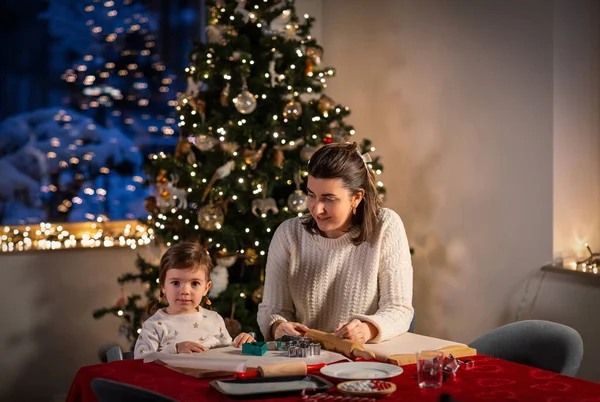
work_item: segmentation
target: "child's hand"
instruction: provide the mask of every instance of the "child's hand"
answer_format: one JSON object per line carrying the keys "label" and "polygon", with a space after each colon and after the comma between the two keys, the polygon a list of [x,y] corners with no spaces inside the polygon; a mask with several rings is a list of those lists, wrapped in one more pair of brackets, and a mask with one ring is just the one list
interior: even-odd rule
{"label": "child's hand", "polygon": [[208,349],[202,345],[198,343],[189,341],[184,341],[186,342],[181,342],[176,344],[177,353],[181,354],[182,353],[200,353]]}
{"label": "child's hand", "polygon": [[254,342],[256,341],[250,334],[246,333],[240,333],[235,339],[233,343],[235,347],[240,348],[243,343]]}

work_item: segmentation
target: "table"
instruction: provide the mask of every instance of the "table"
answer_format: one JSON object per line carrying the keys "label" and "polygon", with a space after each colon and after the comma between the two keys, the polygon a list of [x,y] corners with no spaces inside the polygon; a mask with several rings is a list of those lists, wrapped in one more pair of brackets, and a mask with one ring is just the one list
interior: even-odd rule
{"label": "table", "polygon": [[[479,401],[541,401],[564,402],[573,401],[600,402],[600,384],[570,377],[482,355],[473,356],[474,366],[471,370],[460,369],[455,380],[446,383],[438,390],[423,390],[418,388],[416,378],[416,369],[415,364],[404,366],[404,373],[389,380],[397,384],[397,391],[384,401],[437,401],[441,393],[447,393],[460,402]],[[183,402],[232,401],[208,385],[211,379],[197,379],[152,363],[145,364],[142,360],[124,360],[108,363],[83,367],[77,373],[68,394],[67,402],[97,401],[89,384],[95,378],[105,378],[127,383],[155,391]],[[268,401],[301,401],[300,395],[291,397],[262,399]]]}

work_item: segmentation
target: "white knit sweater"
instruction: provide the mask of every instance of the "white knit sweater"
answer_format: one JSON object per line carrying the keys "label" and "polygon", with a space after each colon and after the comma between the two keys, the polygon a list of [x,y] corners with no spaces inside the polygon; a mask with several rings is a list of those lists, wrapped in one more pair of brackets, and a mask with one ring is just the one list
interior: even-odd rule
{"label": "white knit sweater", "polygon": [[144,322],[134,348],[134,358],[139,359],[152,352],[177,353],[176,344],[180,342],[189,341],[199,343],[208,348],[214,347],[218,345],[231,345],[232,339],[227,330],[223,318],[217,313],[200,307],[198,312],[187,314],[168,315],[161,308],[151,317]]}
{"label": "white knit sweater", "polygon": [[373,235],[374,242],[364,242],[356,247],[350,240],[357,235],[356,231],[349,232],[338,238],[328,238],[308,233],[304,228],[299,218],[293,218],[282,223],[275,233],[269,248],[263,298],[258,310],[258,322],[265,339],[272,339],[270,328],[278,320],[299,322],[313,329],[332,332],[338,323],[357,319],[374,324],[380,332],[371,342],[381,342],[395,337],[407,331],[413,316],[412,298],[413,290],[413,272],[408,242],[403,223],[399,216],[391,209],[382,208],[378,227]]}

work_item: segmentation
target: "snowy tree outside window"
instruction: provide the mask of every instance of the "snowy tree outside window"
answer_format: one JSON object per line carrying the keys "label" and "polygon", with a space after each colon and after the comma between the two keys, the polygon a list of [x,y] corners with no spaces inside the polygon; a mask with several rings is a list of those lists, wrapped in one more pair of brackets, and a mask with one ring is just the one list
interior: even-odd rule
{"label": "snowy tree outside window", "polygon": [[[0,170],[0,225],[26,225],[44,222],[71,222],[139,219],[144,213],[144,199],[151,193],[144,183],[143,165],[149,153],[172,150],[177,140],[175,133],[177,126],[173,108],[177,92],[185,83],[176,82],[177,70],[188,63],[185,56],[189,51],[192,39],[198,36],[199,2],[187,0],[172,1],[164,0],[118,0],[110,1],[88,0],[49,0],[45,11],[38,16],[39,21],[46,24],[51,43],[48,59],[50,71],[62,70],[55,78],[62,80],[60,98],[49,96],[45,107],[27,110],[8,116],[0,113]],[[172,45],[160,35],[166,34],[179,42]],[[166,51],[166,61],[160,51]],[[18,16],[18,9],[11,14]],[[8,59],[4,65],[12,65]]]}

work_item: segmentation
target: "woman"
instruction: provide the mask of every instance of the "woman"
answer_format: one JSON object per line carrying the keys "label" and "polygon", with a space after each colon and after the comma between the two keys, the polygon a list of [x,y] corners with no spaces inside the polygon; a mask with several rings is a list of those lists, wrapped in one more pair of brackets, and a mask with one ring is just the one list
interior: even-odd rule
{"label": "woman", "polygon": [[395,337],[407,331],[413,316],[412,299],[413,274],[407,237],[400,217],[392,210],[381,207],[374,174],[354,144],[328,144],[315,153],[309,162],[307,188],[307,203],[310,215],[304,218],[293,218],[282,223],[275,233],[269,249],[263,298],[258,310],[258,322],[265,339],[269,340],[286,335],[300,335],[310,328],[334,333],[341,337],[362,342],[381,342]]}

